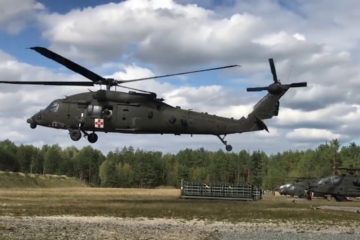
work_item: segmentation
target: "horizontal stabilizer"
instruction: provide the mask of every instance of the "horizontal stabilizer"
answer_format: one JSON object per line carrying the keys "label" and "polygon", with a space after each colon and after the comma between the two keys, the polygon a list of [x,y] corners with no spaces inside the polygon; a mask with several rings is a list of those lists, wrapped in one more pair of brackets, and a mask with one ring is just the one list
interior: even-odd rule
{"label": "horizontal stabilizer", "polygon": [[261,119],[257,118],[256,119],[256,123],[258,127],[259,130],[267,130],[265,131],[269,132],[268,127],[266,125]]}

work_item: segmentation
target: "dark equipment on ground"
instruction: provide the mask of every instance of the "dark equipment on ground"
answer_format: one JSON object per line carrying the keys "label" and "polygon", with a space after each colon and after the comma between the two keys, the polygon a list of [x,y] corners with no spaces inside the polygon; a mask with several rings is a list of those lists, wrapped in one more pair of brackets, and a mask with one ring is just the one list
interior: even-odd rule
{"label": "dark equipment on ground", "polygon": [[220,184],[207,184],[195,182],[188,182],[181,180],[181,198],[190,199],[206,199],[229,200],[234,200],[253,201],[262,199],[262,191],[261,189],[251,185],[242,185]]}
{"label": "dark equipment on ground", "polygon": [[[226,151],[231,151],[233,147],[224,140],[227,134],[241,133],[268,129],[263,120],[271,118],[278,115],[279,105],[279,99],[286,93],[289,88],[298,87],[306,87],[307,83],[303,82],[288,84],[283,84],[278,80],[273,59],[269,59],[270,66],[274,82],[268,86],[262,87],[248,88],[247,91],[268,91],[267,95],[262,98],[255,106],[252,112],[246,117],[236,120],[232,118],[226,118],[173,107],[167,104],[153,92],[146,91],[124,86],[125,83],[168,77],[186,74],[231,68],[239,65],[234,65],[156,76],[125,80],[118,80],[110,78],[105,78],[52,51],[42,47],[32,47],[31,49],[52,60],[83,76],[92,81],[0,81],[0,83],[11,84],[20,84],[66,86],[91,86],[98,85],[105,86],[107,90],[101,90],[94,92],[86,92],[55,100],[50,105],[27,120],[31,128],[36,128],[38,125],[48,127],[68,130],[71,139],[77,141],[81,139],[82,135],[86,137],[90,143],[95,143],[98,139],[96,132],[112,132],[142,134],[173,134],[177,135],[184,134],[204,134],[217,136],[226,147]],[[127,92],[110,91],[111,87],[120,87],[132,90]]]}
{"label": "dark equipment on ground", "polygon": [[346,201],[350,197],[360,197],[360,175],[355,173],[360,172],[360,169],[350,168],[337,168],[337,170],[345,170],[348,174],[335,175],[322,178],[312,184],[310,184],[308,192],[308,199],[310,199],[314,194],[318,196],[329,197],[334,197],[336,201]]}

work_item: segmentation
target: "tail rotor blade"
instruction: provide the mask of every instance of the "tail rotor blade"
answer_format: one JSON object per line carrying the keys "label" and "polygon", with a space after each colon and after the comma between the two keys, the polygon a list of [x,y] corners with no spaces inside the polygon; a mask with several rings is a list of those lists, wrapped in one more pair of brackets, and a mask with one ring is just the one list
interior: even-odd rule
{"label": "tail rotor blade", "polygon": [[254,92],[268,90],[268,87],[254,87],[252,88],[247,88],[247,91],[250,92]]}
{"label": "tail rotor blade", "polygon": [[277,76],[274,61],[272,58],[270,58],[268,59],[272,74],[274,83],[273,83],[266,87],[257,87],[247,88],[247,91],[250,92],[264,91],[265,90],[274,95],[283,95],[289,88],[302,87],[307,87],[307,82],[300,82],[288,84],[281,84],[278,79]]}
{"label": "tail rotor blade", "polygon": [[307,87],[307,82],[300,82],[296,83],[292,83],[288,85],[291,87]]}
{"label": "tail rotor blade", "polygon": [[278,80],[275,67],[274,62],[272,58],[270,58],[269,61],[270,66],[273,77],[273,80],[276,84],[278,81]]}

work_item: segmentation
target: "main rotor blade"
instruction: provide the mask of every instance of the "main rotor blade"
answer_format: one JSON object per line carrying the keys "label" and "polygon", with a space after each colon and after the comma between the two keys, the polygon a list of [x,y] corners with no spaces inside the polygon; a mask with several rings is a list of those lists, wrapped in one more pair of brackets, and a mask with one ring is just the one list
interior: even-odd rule
{"label": "main rotor blade", "polygon": [[92,82],[75,82],[57,81],[0,81],[0,83],[7,84],[11,84],[30,85],[47,85],[64,86],[94,86],[94,83]]}
{"label": "main rotor blade", "polygon": [[116,87],[118,87],[122,88],[136,91],[145,93],[150,94],[151,94],[156,97],[156,93],[148,91],[135,88],[125,86],[121,85],[117,85]]}
{"label": "main rotor blade", "polygon": [[50,50],[43,47],[33,47],[29,48],[48,58],[51,59],[56,62],[79,74],[91,80],[96,83],[100,82],[104,82],[107,80],[106,79],[78,64],[64,57],[63,57],[56,53]]}
{"label": "main rotor blade", "polygon": [[273,80],[276,84],[278,81],[278,80],[275,67],[274,62],[272,58],[270,58],[269,61],[270,66],[273,77]]}
{"label": "main rotor blade", "polygon": [[150,77],[139,78],[126,80],[117,80],[117,82],[118,84],[130,82],[146,80],[161,78],[169,77],[173,76],[189,74],[202,72],[209,71],[225,69],[227,68],[240,67],[240,65],[226,65],[228,66],[224,66],[218,67],[205,69],[190,71],[186,72],[182,72],[178,73],[161,75]]}

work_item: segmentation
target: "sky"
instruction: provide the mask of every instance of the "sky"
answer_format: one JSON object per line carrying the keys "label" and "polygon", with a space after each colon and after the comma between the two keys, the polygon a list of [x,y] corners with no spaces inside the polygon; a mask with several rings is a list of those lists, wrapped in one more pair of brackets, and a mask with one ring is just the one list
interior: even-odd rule
{"label": "sky", "polygon": [[[247,93],[245,87],[266,86],[273,82],[267,58],[274,58],[278,76],[283,83],[308,81],[308,88],[291,89],[281,100],[279,116],[266,121],[270,132],[256,132],[230,135],[226,137],[235,152],[245,149],[251,151],[261,150],[268,153],[313,148],[332,139],[338,139],[343,146],[351,142],[359,143],[360,127],[360,98],[358,94],[360,87],[360,33],[357,28],[360,21],[360,2],[356,0],[333,1],[321,0],[308,1],[304,0],[213,0],[209,1],[177,0],[129,0],[125,1],[75,0],[71,1],[49,0],[0,0],[0,81],[57,81],[68,80],[81,81],[86,79],[28,49],[33,46],[43,46],[71,59],[103,76],[127,79],[240,63],[240,68],[134,83],[126,85],[155,92],[171,105],[202,112],[207,112],[226,117],[240,118],[250,113],[254,105],[267,92]],[[0,140],[9,139],[18,144],[32,144],[39,146],[46,144],[58,144],[63,147],[70,146],[82,147],[88,145],[86,138],[76,142],[71,141],[67,131],[40,127],[32,130],[26,122],[27,118],[47,106],[52,100],[89,90],[83,87],[68,87],[0,85]],[[216,136],[162,135],[142,135],[99,133],[99,140],[93,146],[105,153],[126,146],[152,151],[175,152],[187,148],[202,148],[213,151],[224,148]],[[99,87],[89,89],[96,91]]]}

